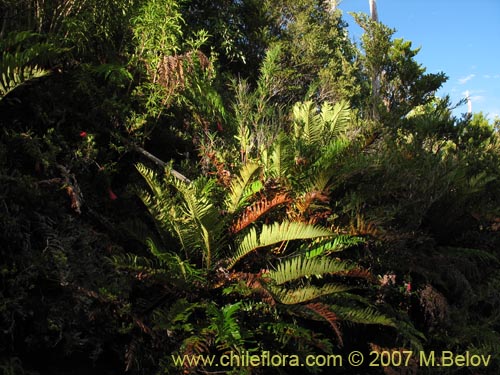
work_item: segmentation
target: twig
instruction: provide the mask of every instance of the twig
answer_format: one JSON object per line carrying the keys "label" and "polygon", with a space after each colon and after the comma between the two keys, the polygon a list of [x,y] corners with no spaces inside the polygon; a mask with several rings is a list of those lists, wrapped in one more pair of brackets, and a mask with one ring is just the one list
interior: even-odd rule
{"label": "twig", "polygon": [[[171,166],[167,163],[158,158],[141,147],[134,144],[129,143],[133,149],[146,157],[152,161],[156,164],[164,168],[169,167]],[[172,168],[170,168],[170,173],[176,178],[186,183],[191,183],[191,180],[179,172]]]}

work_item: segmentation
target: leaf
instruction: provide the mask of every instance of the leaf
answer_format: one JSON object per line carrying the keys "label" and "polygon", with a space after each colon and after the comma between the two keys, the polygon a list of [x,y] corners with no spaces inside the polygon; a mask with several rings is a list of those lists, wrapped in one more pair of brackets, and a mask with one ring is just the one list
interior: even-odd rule
{"label": "leaf", "polygon": [[338,316],[333,312],[330,309],[328,305],[321,303],[310,303],[304,306],[309,309],[323,318],[328,322],[336,334],[338,339],[341,346],[343,345],[342,334],[340,330],[338,322],[339,320]]}
{"label": "leaf", "polygon": [[259,165],[255,163],[246,163],[241,169],[239,174],[231,183],[230,191],[226,200],[226,208],[229,213],[233,213],[246,204],[249,197],[257,192],[262,188],[262,184],[260,182],[255,185],[251,185],[251,181],[254,176],[260,169]]}
{"label": "leaf", "polygon": [[309,224],[297,222],[290,222],[286,221],[281,223],[276,223],[269,225],[263,225],[260,235],[257,235],[257,228],[251,228],[247,235],[242,239],[237,248],[235,254],[229,264],[228,269],[232,268],[239,260],[251,252],[257,249],[276,244],[286,241],[312,239],[324,237],[329,237],[335,235],[330,230]]}
{"label": "leaf", "polygon": [[316,275],[332,274],[345,273],[357,267],[350,262],[342,261],[336,259],[323,257],[306,258],[306,257],[301,256],[287,259],[278,265],[277,270],[271,270],[268,275],[277,285],[279,285],[304,277]]}
{"label": "leaf", "polygon": [[273,208],[277,206],[290,201],[290,199],[287,194],[283,193],[284,194],[278,194],[271,200],[269,200],[265,197],[245,208],[242,214],[238,219],[231,227],[231,232],[237,233],[256,221],[266,213],[270,211]]}
{"label": "leaf", "polygon": [[280,303],[288,305],[291,304],[298,304],[310,301],[325,296],[332,294],[345,292],[354,288],[354,287],[343,284],[335,284],[331,283],[320,287],[311,285],[306,285],[296,289],[292,289],[279,287],[274,287],[270,286],[270,290],[274,295],[276,300]]}

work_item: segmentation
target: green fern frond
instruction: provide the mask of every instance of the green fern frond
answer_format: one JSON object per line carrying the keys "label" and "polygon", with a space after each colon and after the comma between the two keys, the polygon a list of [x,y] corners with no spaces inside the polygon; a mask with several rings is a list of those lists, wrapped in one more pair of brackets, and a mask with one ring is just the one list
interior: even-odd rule
{"label": "green fern frond", "polygon": [[255,227],[250,230],[240,242],[230,263],[228,269],[230,269],[243,257],[255,250],[287,241],[298,240],[298,239],[305,240],[326,237],[332,237],[334,233],[325,228],[309,224],[297,222],[290,222],[286,221],[281,223],[276,223],[269,225],[263,225],[259,236]]}
{"label": "green fern frond", "polygon": [[298,304],[311,301],[321,297],[337,293],[342,293],[353,289],[354,287],[344,284],[336,284],[330,283],[320,287],[311,285],[306,285],[296,289],[292,289],[281,287],[269,286],[269,289],[275,297],[278,302],[287,305]]}
{"label": "green fern frond", "polygon": [[39,37],[39,34],[26,31],[20,32],[12,32],[5,36],[0,42],[0,49],[2,52],[0,56],[0,100],[12,91],[23,84],[31,80],[42,77],[50,73],[48,70],[44,69],[38,65],[50,56],[63,51],[56,51],[51,44],[38,42],[35,38]]}
{"label": "green fern frond", "polygon": [[114,267],[118,269],[130,272],[136,277],[142,279],[154,277],[158,277],[170,279],[173,274],[168,269],[163,266],[163,262],[145,257],[127,253],[127,254],[114,255],[110,259]]}
{"label": "green fern frond", "polygon": [[276,270],[269,271],[268,276],[278,285],[279,285],[301,278],[315,275],[318,276],[326,274],[333,274],[344,273],[354,269],[356,266],[350,262],[342,261],[335,259],[323,257],[318,257],[308,258],[301,256],[289,258],[279,264]]}
{"label": "green fern frond", "polygon": [[342,251],[347,248],[352,247],[364,243],[365,241],[363,238],[354,236],[346,235],[339,235],[332,241],[324,241],[319,244],[315,245],[309,247],[305,253],[307,257],[312,258],[321,255],[328,254],[334,252],[338,252]]}
{"label": "green fern frond", "polygon": [[189,319],[195,310],[203,306],[201,303],[188,301],[186,298],[175,299],[171,306],[158,308],[153,311],[153,318],[154,328],[157,330],[181,331],[193,334],[195,326],[189,321]]}
{"label": "green fern frond", "polygon": [[292,109],[294,121],[293,126],[294,136],[296,140],[303,140],[307,145],[319,144],[324,134],[324,124],[321,120],[321,117],[312,101],[308,101],[304,102],[300,102],[295,104]]}
{"label": "green fern frond", "polygon": [[219,349],[225,349],[238,346],[242,343],[242,337],[239,324],[236,319],[236,315],[241,308],[243,302],[237,302],[237,303],[226,305],[221,309],[214,304],[207,305],[207,313],[210,317],[211,323],[208,328],[215,333],[215,341],[218,345]]}
{"label": "green fern frond", "polygon": [[238,176],[234,178],[231,184],[230,191],[226,199],[226,208],[229,213],[234,213],[246,204],[249,197],[250,197],[256,193],[263,187],[259,180],[256,184],[252,184],[251,182],[255,175],[260,169],[259,165],[255,163],[247,163],[242,167]]}
{"label": "green fern frond", "polygon": [[355,323],[366,324],[374,324],[387,326],[396,327],[396,324],[393,319],[390,318],[371,307],[367,307],[363,308],[352,306],[348,306],[330,305],[330,309],[334,312],[343,320],[350,321]]}
{"label": "green fern frond", "polygon": [[180,211],[179,220],[173,223],[179,236],[185,251],[202,250],[206,268],[210,268],[214,257],[218,255],[217,250],[220,244],[223,222],[220,216],[219,210],[214,206],[212,198],[212,192],[215,186],[215,181],[201,178],[187,184],[178,180],[173,180],[173,184],[179,192],[183,201],[180,207]]}
{"label": "green fern frond", "polygon": [[151,239],[147,239],[147,243],[148,247],[151,252],[157,259],[161,261],[161,266],[169,271],[173,275],[181,275],[186,280],[195,280],[193,279],[203,280],[200,271],[187,261],[182,259],[179,255],[174,253],[165,251],[161,251],[157,248],[155,244]]}
{"label": "green fern frond", "polygon": [[266,172],[269,177],[274,178],[279,180],[283,180],[288,178],[288,174],[292,169],[294,163],[293,158],[293,153],[290,147],[289,142],[285,134],[280,133],[274,142],[271,147],[271,151],[268,162],[266,166]]}
{"label": "green fern frond", "polygon": [[0,81],[0,100],[12,91],[26,82],[47,75],[49,71],[38,67],[37,65],[29,66],[16,66],[15,61],[19,59],[15,55],[10,59],[4,55],[0,64],[5,65],[10,64],[1,70]]}
{"label": "green fern frond", "polygon": [[332,137],[337,137],[346,130],[350,123],[351,119],[351,110],[350,105],[348,101],[343,100],[338,102],[333,106],[329,103],[324,103],[321,109],[321,116],[322,120],[325,124],[329,134]]}

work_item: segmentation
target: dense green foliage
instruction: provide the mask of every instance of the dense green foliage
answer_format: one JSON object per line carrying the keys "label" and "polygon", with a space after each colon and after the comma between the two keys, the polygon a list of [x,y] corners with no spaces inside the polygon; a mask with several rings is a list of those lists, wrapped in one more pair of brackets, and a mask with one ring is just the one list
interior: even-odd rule
{"label": "dense green foliage", "polygon": [[[477,373],[494,374],[500,370],[500,273],[500,126],[481,113],[454,118],[449,100],[434,95],[446,79],[445,73],[427,74],[410,42],[392,38],[394,31],[360,13],[354,17],[365,31],[360,47],[351,41],[341,13],[320,0],[239,1],[165,0],[21,0],[0,0],[0,372],[7,374],[151,373],[215,373],[256,374],[331,373],[328,367],[219,367],[190,363],[176,365],[171,356],[268,352],[295,355],[302,361],[309,355],[394,350],[469,352],[492,356],[491,364]],[[417,373],[469,374],[473,368],[417,368],[413,359],[405,369],[359,367],[359,373]],[[335,373],[354,373],[348,365]]]}

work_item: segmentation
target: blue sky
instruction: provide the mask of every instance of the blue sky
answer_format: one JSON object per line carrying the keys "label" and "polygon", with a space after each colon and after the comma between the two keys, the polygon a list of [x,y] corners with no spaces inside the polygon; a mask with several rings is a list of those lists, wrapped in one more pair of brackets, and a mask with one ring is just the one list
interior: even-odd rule
{"label": "blue sky", "polygon": [[[467,90],[471,99],[473,112],[481,111],[493,118],[500,115],[500,0],[377,0],[379,20],[396,31],[393,37],[412,41],[413,48],[422,47],[416,58],[431,74],[442,71],[450,78],[438,93],[439,97],[449,94],[454,104],[464,97]],[[368,0],[342,0],[339,7],[343,12],[343,17],[348,23],[351,37],[359,43],[362,32],[348,12],[369,12]],[[455,111],[456,115],[468,111],[465,104]]]}

